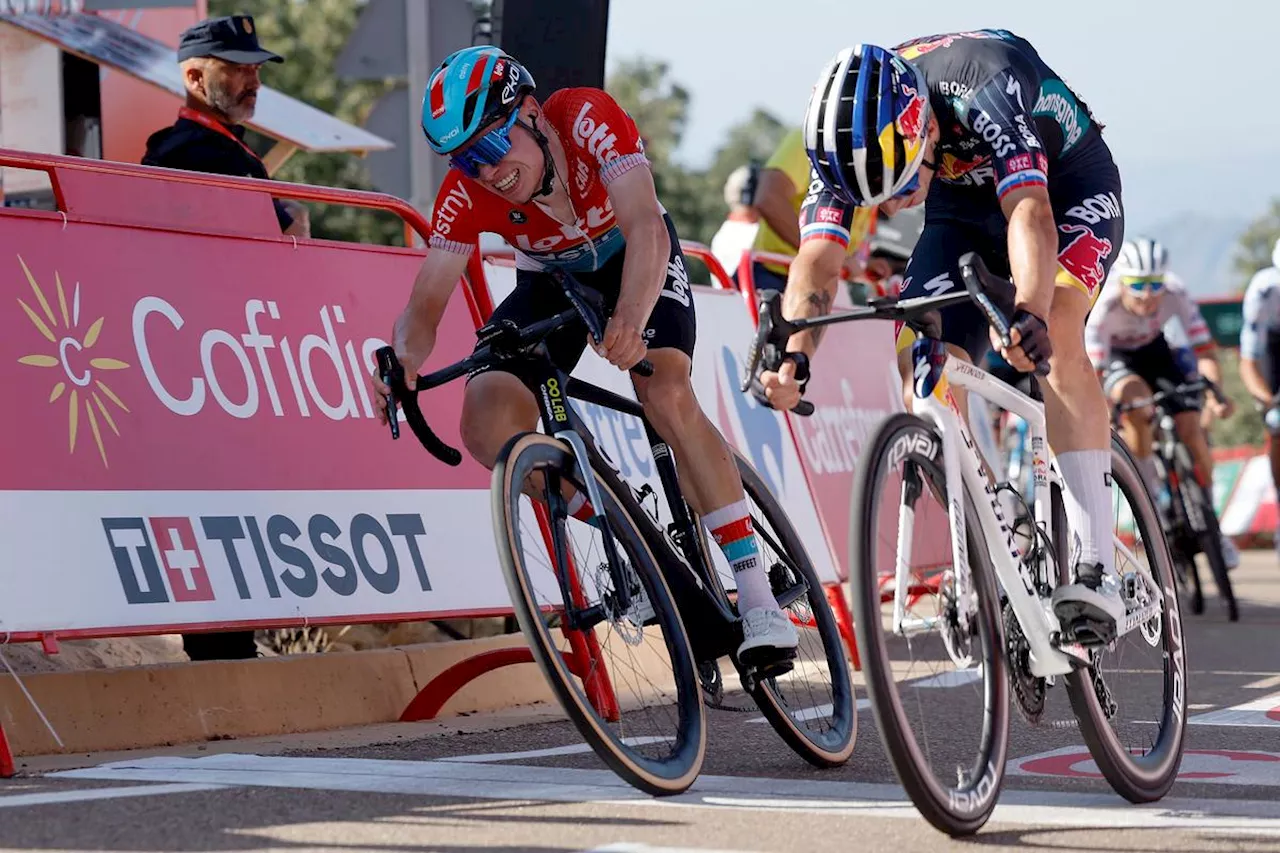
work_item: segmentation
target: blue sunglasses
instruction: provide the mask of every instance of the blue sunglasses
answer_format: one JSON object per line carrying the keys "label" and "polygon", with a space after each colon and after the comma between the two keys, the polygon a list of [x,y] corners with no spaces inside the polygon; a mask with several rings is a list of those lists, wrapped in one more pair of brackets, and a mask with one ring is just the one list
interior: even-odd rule
{"label": "blue sunglasses", "polygon": [[1163,277],[1121,276],[1121,281],[1124,286],[1136,293],[1144,292],[1153,294],[1161,292],[1164,287]]}
{"label": "blue sunglasses", "polygon": [[484,165],[496,166],[511,150],[510,131],[519,116],[519,110],[513,110],[505,125],[497,127],[471,141],[467,148],[454,153],[450,159],[451,165],[468,177],[474,179],[478,178],[480,167]]}

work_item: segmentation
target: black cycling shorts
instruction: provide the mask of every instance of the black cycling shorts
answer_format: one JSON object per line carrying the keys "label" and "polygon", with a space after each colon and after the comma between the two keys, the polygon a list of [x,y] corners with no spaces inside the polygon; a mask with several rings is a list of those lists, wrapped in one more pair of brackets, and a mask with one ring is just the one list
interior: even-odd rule
{"label": "black cycling shorts", "polygon": [[[664,286],[642,334],[649,350],[675,347],[692,359],[696,340],[696,314],[686,264],[675,227],[669,216],[664,216],[670,240],[670,253],[666,267]],[[517,270],[516,287],[495,309],[489,322],[508,320],[522,327],[569,309],[570,305],[560,286],[548,272]],[[554,364],[566,373],[573,371],[586,347],[588,334],[585,324],[580,321],[560,328],[545,339],[550,357]],[[620,294],[625,247],[597,271],[572,273],[579,285],[598,291],[604,296],[606,312],[611,313]],[[524,374],[527,361],[488,366],[474,371],[471,376],[491,370],[502,370],[534,383],[538,379]]]}
{"label": "black cycling shorts", "polygon": [[[1159,390],[1159,381],[1164,379],[1176,386],[1195,378],[1194,374],[1188,374],[1179,364],[1165,337],[1161,334],[1151,342],[1134,350],[1113,350],[1103,376],[1103,389],[1109,398],[1113,389],[1124,377],[1139,376],[1153,392]],[[1197,397],[1174,396],[1166,399],[1164,404],[1168,412],[1175,415],[1187,411],[1199,411],[1200,405]]]}
{"label": "black cycling shorts", "polygon": [[[1119,173],[1108,157],[1077,174],[1050,179],[1049,190],[1059,239],[1057,285],[1079,289],[1095,301],[1123,242],[1124,227]],[[1007,250],[1007,222],[1000,212],[976,221],[962,219],[955,199],[947,198],[940,207],[944,211],[931,218],[926,207],[926,223],[908,263],[901,298],[939,295],[964,286],[959,274],[958,259],[967,252],[976,251],[993,274],[1011,276]],[[990,348],[987,320],[979,308],[970,302],[942,309],[942,341],[964,348],[977,364]],[[909,329],[899,326],[897,350],[908,348],[914,337]],[[942,185],[940,194],[961,192]],[[928,205],[934,204],[931,191]]]}

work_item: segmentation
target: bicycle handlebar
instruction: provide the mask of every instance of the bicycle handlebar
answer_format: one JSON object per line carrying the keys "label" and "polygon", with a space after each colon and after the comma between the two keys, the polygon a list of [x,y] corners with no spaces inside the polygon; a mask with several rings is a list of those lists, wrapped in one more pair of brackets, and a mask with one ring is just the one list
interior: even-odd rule
{"label": "bicycle handlebar", "polygon": [[[758,327],[747,352],[747,361],[740,387],[743,392],[752,392],[761,404],[770,407],[758,378],[759,369],[777,370],[787,356],[786,346],[791,336],[806,329],[838,323],[870,319],[901,321],[918,333],[936,338],[941,334],[939,309],[970,301],[977,303],[1006,346],[1010,346],[1008,316],[1013,313],[1014,289],[1012,282],[991,273],[976,253],[970,252],[960,257],[959,266],[966,290],[932,296],[895,299],[890,298],[869,300],[867,304],[847,311],[814,317],[791,320],[783,318],[780,305],[781,295],[778,291],[768,291],[760,296]],[[811,415],[814,409],[812,402],[802,400],[792,411],[803,416]]]}
{"label": "bicycle handlebar", "polygon": [[1157,406],[1169,398],[1194,395],[1207,390],[1221,403],[1227,399],[1218,385],[1206,377],[1201,377],[1195,380],[1175,385],[1165,378],[1157,380],[1159,390],[1148,397],[1133,400],[1127,403],[1117,403],[1114,407],[1114,414],[1117,416],[1126,412],[1150,406]]}
{"label": "bicycle handlebar", "polygon": [[[404,370],[392,347],[385,346],[377,350],[376,357],[380,378],[393,392],[387,396],[389,426],[393,440],[400,438],[397,408],[403,411],[407,423],[424,448],[443,463],[455,467],[461,463],[461,453],[440,439],[429,426],[418,402],[418,394],[447,383],[474,370],[532,351],[550,334],[579,319],[586,325],[593,340],[598,344],[604,339],[603,298],[598,292],[585,290],[568,274],[557,270],[552,273],[572,307],[548,318],[519,329],[512,324],[498,328],[487,342],[466,358],[427,375],[417,375],[414,389],[407,388]],[[644,378],[653,375],[653,364],[645,358],[630,369]]]}

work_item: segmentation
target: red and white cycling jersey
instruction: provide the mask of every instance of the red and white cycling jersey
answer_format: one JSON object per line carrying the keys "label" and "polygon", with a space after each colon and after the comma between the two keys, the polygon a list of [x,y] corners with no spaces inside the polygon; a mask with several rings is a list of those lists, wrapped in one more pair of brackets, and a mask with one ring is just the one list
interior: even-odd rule
{"label": "red and white cycling jersey", "polygon": [[1112,271],[1088,317],[1085,328],[1086,351],[1096,370],[1105,368],[1113,350],[1135,350],[1149,344],[1162,334],[1165,324],[1176,316],[1180,321],[1189,344],[1198,355],[1213,348],[1213,339],[1195,301],[1187,291],[1181,279],[1172,273],[1165,273],[1164,296],[1157,311],[1148,316],[1139,316],[1126,309],[1121,299],[1123,287],[1118,274]]}
{"label": "red and white cycling jersey", "polygon": [[611,96],[600,89],[573,88],[556,91],[542,105],[544,120],[553,128],[565,150],[569,173],[565,177],[577,218],[576,225],[562,224],[537,202],[514,205],[451,168],[440,187],[433,209],[429,247],[465,255],[473,252],[481,232],[497,233],[516,249],[517,269],[542,270],[551,265],[572,272],[597,270],[623,247],[623,236],[617,224],[607,189],[608,184],[633,168],[648,164],[636,124]]}

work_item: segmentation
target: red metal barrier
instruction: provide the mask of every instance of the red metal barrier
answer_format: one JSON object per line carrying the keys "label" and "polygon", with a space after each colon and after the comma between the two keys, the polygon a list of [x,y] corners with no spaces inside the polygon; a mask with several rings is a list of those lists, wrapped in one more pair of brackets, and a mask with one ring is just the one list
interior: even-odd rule
{"label": "red metal barrier", "polygon": [[12,778],[16,773],[16,769],[14,759],[12,755],[4,729],[2,724],[0,724],[0,778]]}

